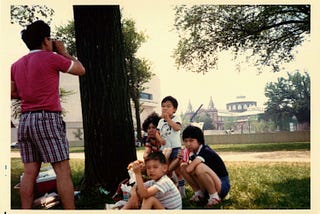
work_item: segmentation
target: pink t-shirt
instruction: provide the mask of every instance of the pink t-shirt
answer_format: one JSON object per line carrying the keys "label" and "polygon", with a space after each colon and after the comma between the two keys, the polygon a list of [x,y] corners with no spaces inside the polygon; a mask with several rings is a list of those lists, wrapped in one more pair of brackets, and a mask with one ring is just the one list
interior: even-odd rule
{"label": "pink t-shirt", "polygon": [[64,72],[68,72],[71,68],[73,64],[71,60],[50,51],[36,50],[37,51],[32,51],[15,62],[11,67],[11,80],[15,82],[18,94],[21,100],[21,111],[24,112],[41,110],[54,111],[61,111],[61,107],[59,93],[59,71]]}

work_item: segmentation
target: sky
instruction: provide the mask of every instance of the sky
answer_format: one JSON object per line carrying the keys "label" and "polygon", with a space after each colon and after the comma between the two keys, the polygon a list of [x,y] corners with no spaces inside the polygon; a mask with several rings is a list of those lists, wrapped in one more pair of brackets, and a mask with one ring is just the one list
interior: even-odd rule
{"label": "sky", "polygon": [[[171,95],[178,99],[179,104],[178,111],[185,112],[190,101],[195,111],[202,103],[204,108],[208,106],[211,96],[215,105],[218,110],[225,110],[228,102],[236,101],[236,96],[246,96],[246,100],[257,101],[257,105],[262,107],[267,100],[264,94],[264,89],[267,82],[276,81],[279,76],[287,76],[287,71],[292,72],[296,70],[311,72],[315,57],[312,42],[305,42],[299,51],[294,62],[284,65],[286,69],[278,73],[274,73],[266,70],[258,71],[255,67],[242,63],[240,66],[240,73],[236,68],[235,64],[231,59],[231,54],[221,54],[218,63],[218,69],[204,74],[182,70],[178,70],[175,64],[173,56],[173,52],[177,45],[178,39],[177,33],[174,28],[174,12],[173,8],[175,3],[179,3],[179,1],[148,1],[142,0],[138,1],[90,1],[90,4],[110,4],[119,3],[124,17],[133,19],[136,24],[137,31],[142,32],[147,36],[147,41],[143,43],[137,54],[151,62],[151,71],[159,77],[160,81],[160,97]],[[9,25],[6,23],[8,27],[7,36],[10,40],[7,44],[9,48],[5,50],[7,67],[15,60],[28,52],[19,35],[21,28],[16,25]],[[73,18],[72,4],[80,4],[87,3],[86,1],[72,0],[66,0],[63,4],[57,3],[60,1],[47,1],[46,5],[54,9],[55,13],[51,27],[59,26],[66,23]],[[62,81],[62,84],[67,83],[75,83],[68,80],[72,77],[66,77],[67,81]],[[25,1],[31,3],[40,1]],[[68,89],[68,85],[64,86]]]}

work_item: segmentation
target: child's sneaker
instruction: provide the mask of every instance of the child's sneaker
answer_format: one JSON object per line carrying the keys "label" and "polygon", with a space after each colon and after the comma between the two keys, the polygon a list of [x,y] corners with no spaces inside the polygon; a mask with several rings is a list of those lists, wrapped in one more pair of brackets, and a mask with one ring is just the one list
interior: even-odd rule
{"label": "child's sneaker", "polygon": [[202,201],[203,199],[204,198],[200,196],[202,195],[196,194],[194,195],[188,200],[192,203],[198,203]]}
{"label": "child's sneaker", "polygon": [[221,202],[222,201],[218,198],[210,198],[209,197],[208,202],[206,206],[208,208],[214,207],[216,205],[220,204]]}
{"label": "child's sneaker", "polygon": [[185,186],[184,185],[182,186],[178,186],[179,191],[182,198],[185,198],[186,196],[185,190]]}

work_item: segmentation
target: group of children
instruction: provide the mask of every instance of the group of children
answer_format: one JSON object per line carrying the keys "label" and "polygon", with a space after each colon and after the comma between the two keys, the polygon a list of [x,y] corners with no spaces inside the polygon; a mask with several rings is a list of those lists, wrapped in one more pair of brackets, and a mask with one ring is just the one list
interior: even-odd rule
{"label": "group of children", "polygon": [[[221,201],[228,193],[230,189],[230,184],[227,170],[223,161],[218,154],[205,144],[204,135],[201,129],[195,126],[187,126],[182,133],[182,138],[185,148],[182,149],[180,132],[181,128],[181,120],[179,116],[175,115],[178,105],[177,100],[171,96],[167,96],[162,100],[161,105],[162,114],[159,117],[157,113],[152,113],[144,122],[142,126],[143,130],[148,133],[145,145],[145,149],[143,157],[144,161],[137,160],[129,164],[128,168],[132,169],[136,179],[136,185],[131,189],[129,201],[124,205],[123,209],[182,209],[182,198],[185,197],[185,182],[188,183],[194,192],[194,195],[190,198],[190,202],[195,203],[203,201],[207,198],[206,207],[212,207],[221,203]],[[143,182],[142,170],[145,170],[150,180]],[[174,173],[178,179],[178,186],[173,182],[171,178]]]}

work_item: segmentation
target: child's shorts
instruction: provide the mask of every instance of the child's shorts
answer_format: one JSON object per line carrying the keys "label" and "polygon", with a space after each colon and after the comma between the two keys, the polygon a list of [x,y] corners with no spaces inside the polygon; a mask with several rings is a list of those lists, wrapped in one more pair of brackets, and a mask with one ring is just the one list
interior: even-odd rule
{"label": "child's shorts", "polygon": [[230,184],[229,177],[227,176],[223,177],[220,178],[221,182],[221,191],[219,195],[222,200],[228,193],[230,189]]}

